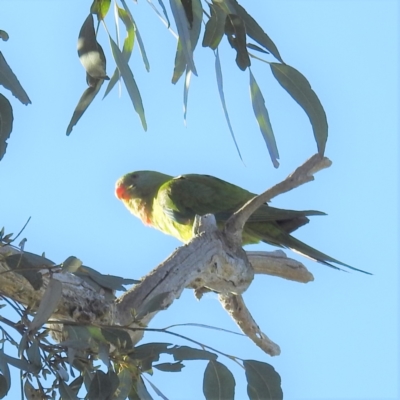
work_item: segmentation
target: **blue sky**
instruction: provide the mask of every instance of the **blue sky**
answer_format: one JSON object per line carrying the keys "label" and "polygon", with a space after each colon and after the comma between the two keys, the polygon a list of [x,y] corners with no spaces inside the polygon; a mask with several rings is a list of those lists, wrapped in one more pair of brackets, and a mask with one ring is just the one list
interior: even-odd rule
{"label": "blue sky", "polygon": [[[129,3],[143,38],[152,71],[147,73],[136,47],[130,63],[143,98],[149,129],[144,133],[124,88],[120,99],[116,89],[102,102],[104,88],[68,138],[64,134],[75,106],[87,83],[76,53],[77,36],[92,1],[65,4],[37,1],[2,1],[0,27],[11,35],[8,43],[1,42],[1,50],[30,97],[33,104],[25,108],[4,89],[14,108],[14,128],[5,158],[0,162],[1,198],[0,224],[9,232],[18,232],[30,215],[32,219],[23,236],[28,239],[25,249],[61,262],[72,254],[99,271],[139,279],[162,261],[180,244],[176,239],[144,226],[130,215],[114,196],[114,182],[124,173],[148,168],[175,175],[194,172],[214,175],[258,193],[281,180],[317,150],[307,116],[273,78],[266,64],[253,62],[252,69],[264,95],[280,151],[280,169],[274,170],[252,112],[248,88],[249,74],[236,69],[234,51],[225,43],[220,50],[228,110],[245,163],[238,158],[222,113],[214,73],[214,57],[210,49],[199,48],[194,56],[199,77],[192,80],[189,96],[187,127],[183,125],[182,105],[183,83],[171,84],[176,42],[145,1]],[[374,276],[334,271],[288,251],[289,256],[303,261],[315,277],[315,282],[304,285],[259,275],[243,297],[263,331],[281,346],[282,355],[271,359],[246,338],[198,328],[182,328],[177,331],[230,354],[272,363],[281,376],[285,399],[398,399],[399,354],[398,263],[398,170],[398,72],[398,5],[396,1],[279,1],[257,2],[243,0],[242,5],[256,18],[277,45],[284,60],[306,75],[326,110],[330,129],[326,154],[333,162],[332,168],[318,173],[315,181],[273,200],[274,207],[323,210],[329,216],[317,217],[295,234],[299,239],[355,267],[372,272]],[[236,326],[220,306],[215,295],[208,295],[198,303],[189,290],[167,311],[159,314],[150,326],[161,327],[177,323],[196,322],[237,331]],[[151,379],[170,399],[202,399],[203,362],[188,362],[182,374],[155,373]],[[245,380],[239,367],[222,358],[236,376],[238,399],[246,398]],[[100,30],[100,41],[108,57],[108,75],[115,69],[104,31]],[[188,344],[163,335],[149,334],[144,340]],[[267,245],[256,245],[250,250],[271,250]],[[10,399],[17,396],[16,374]]]}

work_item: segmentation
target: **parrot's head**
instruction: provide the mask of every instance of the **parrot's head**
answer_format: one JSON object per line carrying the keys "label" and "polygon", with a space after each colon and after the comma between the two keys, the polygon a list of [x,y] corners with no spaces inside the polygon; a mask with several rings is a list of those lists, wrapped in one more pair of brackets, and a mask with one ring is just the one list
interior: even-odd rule
{"label": "parrot's head", "polygon": [[173,177],[154,171],[136,171],[127,174],[118,179],[115,188],[115,194],[117,198],[123,201],[137,198],[142,199],[150,197],[154,197],[159,187],[164,183]]}

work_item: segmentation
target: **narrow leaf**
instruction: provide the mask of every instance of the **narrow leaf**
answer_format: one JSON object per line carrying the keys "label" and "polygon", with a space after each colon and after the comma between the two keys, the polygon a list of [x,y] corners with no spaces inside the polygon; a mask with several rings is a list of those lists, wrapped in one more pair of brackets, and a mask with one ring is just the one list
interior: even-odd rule
{"label": "narrow leaf", "polygon": [[13,110],[11,105],[7,98],[0,93],[0,161],[6,153],[7,143],[6,142],[9,138],[12,131],[13,123]]}
{"label": "narrow leaf", "polygon": [[248,383],[247,388],[247,392],[250,400],[278,400],[283,399],[283,393],[281,387],[281,379],[279,375],[271,365],[261,362],[253,360],[245,360],[243,363],[245,370],[246,378]]}
{"label": "narrow leaf", "polygon": [[2,52],[0,52],[0,84],[4,86],[6,89],[10,90],[13,95],[24,105],[31,104],[31,101],[15,75],[11,69],[3,56]]}
{"label": "narrow leaf", "polygon": [[174,363],[162,363],[154,365],[153,364],[153,368],[155,368],[161,371],[168,372],[180,372],[185,366],[180,362],[176,362]]}
{"label": "narrow leaf", "polygon": [[306,78],[296,69],[286,64],[270,63],[271,70],[274,76],[280,84],[304,110],[309,118],[313,129],[315,139],[317,144],[318,152],[322,155],[324,154],[326,143],[328,136],[328,125],[326,115],[322,105],[319,99]]}
{"label": "narrow leaf", "polygon": [[136,387],[137,393],[140,399],[141,400],[153,400],[153,399],[149,393],[141,378],[140,377],[136,383]]}
{"label": "narrow leaf", "polygon": [[120,50],[115,42],[109,34],[109,39],[114,59],[120,72],[123,79],[129,95],[133,104],[135,110],[138,114],[141,120],[142,125],[144,130],[147,131],[147,125],[142,101],[140,93],[131,70]]}
{"label": "narrow leaf", "polygon": [[216,76],[219,94],[224,113],[231,135],[240,158],[242,161],[242,157],[232,128],[229,116],[226,105],[224,93],[223,88],[223,78],[220,61],[218,49],[217,49],[215,53],[216,58],[215,62],[215,66]]}
{"label": "narrow leaf", "polygon": [[66,135],[69,136],[73,129],[73,128],[77,123],[94,99],[99,91],[104,81],[103,79],[97,79],[95,84],[90,86],[85,90],[80,99],[75,109],[69,124],[66,131]]}
{"label": "narrow leaf", "polygon": [[235,49],[237,53],[236,58],[236,62],[238,66],[241,70],[244,70],[251,65],[250,59],[247,51],[246,40],[246,29],[244,24],[241,18],[236,15],[232,14],[228,14],[226,17],[225,26],[225,33],[231,46]]}
{"label": "narrow leaf", "polygon": [[187,105],[188,97],[191,75],[191,71],[190,69],[186,69],[186,74],[184,88],[184,97],[183,95],[184,100],[183,104],[184,116],[184,122],[186,126]]}
{"label": "narrow leaf", "polygon": [[134,347],[133,346],[132,340],[128,332],[122,329],[108,328],[102,328],[101,331],[102,335],[103,335],[107,342],[113,344],[115,347],[120,348],[130,349]]}
{"label": "narrow leaf", "polygon": [[187,67],[186,61],[181,40],[179,39],[178,39],[176,55],[175,56],[175,61],[173,75],[171,82],[174,84],[177,83],[180,78]]}
{"label": "narrow leaf", "polygon": [[78,399],[77,395],[73,389],[69,386],[61,379],[59,381],[59,388],[60,394],[62,399],[74,400],[78,400]]}
{"label": "narrow leaf", "polygon": [[94,0],[91,6],[90,12],[97,15],[98,20],[103,20],[109,11],[111,0]]}
{"label": "narrow leaf", "polygon": [[45,323],[46,323],[57,307],[62,295],[62,285],[60,281],[51,278],[45,292],[43,296],[35,316],[30,324],[29,329],[31,332],[39,328]]}
{"label": "narrow leaf", "polygon": [[203,387],[203,391],[204,395],[207,400],[217,400],[215,399],[225,400],[234,399],[235,389],[235,380],[232,374],[228,368],[224,365],[215,360],[210,360],[205,370],[204,374]]}
{"label": "narrow leaf", "polygon": [[118,373],[119,383],[117,395],[112,399],[117,400],[125,400],[128,396],[131,390],[132,386],[132,379],[131,372],[127,369],[123,369]]}
{"label": "narrow leaf", "polygon": [[225,26],[225,22],[227,14],[222,7],[220,7],[219,3],[212,3],[214,4],[209,4],[211,16],[207,22],[205,28],[202,44],[203,47],[209,47],[214,50],[217,48],[224,34]]}
{"label": "narrow leaf", "polygon": [[159,17],[165,24],[167,27],[168,28],[170,27],[170,23],[167,12],[166,8],[162,0],[158,0],[158,2],[161,7],[163,11],[164,16],[162,15],[161,14],[152,2],[151,0],[147,0],[147,1]]}
{"label": "narrow leaf", "polygon": [[279,155],[274,135],[270,121],[268,112],[265,106],[265,101],[258,85],[250,69],[250,91],[253,109],[262,134],[267,145],[268,150],[273,164],[276,169],[279,165],[278,158],[279,160]]}
{"label": "narrow leaf", "polygon": [[139,31],[138,26],[133,17],[125,1],[126,0],[121,0],[121,2],[125,10],[129,15],[134,25],[135,29],[136,37],[140,52],[141,52],[142,58],[146,69],[148,73],[150,69],[150,67],[149,62],[146,53],[142,39]]}
{"label": "narrow leaf", "polygon": [[2,389],[0,398],[3,398],[8,392],[11,386],[11,379],[9,367],[7,362],[4,356],[4,348],[0,348],[0,369],[2,380]]}
{"label": "narrow leaf", "polygon": [[9,364],[16,368],[22,370],[20,371],[25,371],[31,373],[36,373],[37,371],[36,367],[32,365],[23,359],[20,359],[9,356],[7,354],[3,354],[4,361]]}
{"label": "narrow leaf", "polygon": [[42,365],[38,344],[36,340],[33,340],[31,345],[28,348],[26,352],[29,362],[40,369]]}
{"label": "narrow leaf", "polygon": [[275,44],[263,30],[260,26],[246,10],[235,0],[229,0],[235,8],[237,14],[244,22],[246,27],[246,31],[248,35],[254,40],[267,49],[277,59],[283,63],[283,61]]}
{"label": "narrow leaf", "polygon": [[102,370],[97,370],[94,375],[87,394],[87,398],[91,400],[105,400],[109,398],[113,393],[111,393],[111,384],[110,379]]}
{"label": "narrow leaf", "polygon": [[[115,5],[117,10],[118,16],[123,22],[126,28],[127,34],[123,45],[122,54],[128,64],[128,62],[131,56],[134,44],[135,34],[135,28],[132,20],[129,14],[123,9]],[[120,76],[118,68],[116,68],[109,82],[104,95],[103,100],[112,89],[115,85],[118,80],[119,80]]]}
{"label": "narrow leaf", "polygon": [[193,55],[193,50],[190,38],[190,35],[187,18],[182,4],[180,0],[170,0],[170,4],[177,28],[179,37],[182,43],[182,48],[186,63],[191,70],[197,77],[197,72],[194,64]]}
{"label": "narrow leaf", "polygon": [[154,385],[151,381],[147,380],[147,381],[158,396],[162,398],[164,400],[168,400],[168,398]]}
{"label": "narrow leaf", "polygon": [[217,355],[208,351],[199,349],[192,348],[187,346],[180,346],[170,349],[169,351],[173,356],[175,361],[190,360],[217,360]]}
{"label": "narrow leaf", "polygon": [[97,79],[103,79],[108,80],[109,78],[106,73],[106,60],[104,52],[100,44],[97,42],[94,28],[93,15],[89,14],[83,24],[79,33],[77,48],[80,61],[89,76],[90,77],[95,79],[92,84],[88,78],[87,80],[89,85],[93,86],[97,83]]}

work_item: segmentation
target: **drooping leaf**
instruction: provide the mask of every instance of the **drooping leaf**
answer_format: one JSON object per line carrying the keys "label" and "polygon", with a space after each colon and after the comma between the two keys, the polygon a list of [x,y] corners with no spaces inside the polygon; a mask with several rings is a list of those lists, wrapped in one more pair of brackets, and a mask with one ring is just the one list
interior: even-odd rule
{"label": "drooping leaf", "polygon": [[[75,109],[72,117],[66,131],[66,135],[69,136],[73,128],[77,123],[92,102],[95,97],[99,91],[104,81],[103,79],[97,79],[95,84],[96,85],[92,86],[94,81],[92,81],[92,85],[87,88],[84,92],[79,101]],[[91,78],[94,79],[96,78]]]}
{"label": "drooping leaf", "polygon": [[79,376],[75,379],[68,385],[71,391],[77,396],[77,395],[79,391],[82,386],[83,382],[83,376]]}
{"label": "drooping leaf", "polygon": [[297,70],[289,65],[276,63],[269,63],[274,76],[280,84],[304,110],[309,118],[312,126],[315,139],[317,144],[318,152],[322,155],[324,154],[326,143],[328,136],[328,125],[326,115],[323,107],[319,99],[306,78]]}
{"label": "drooping leaf", "polygon": [[127,369],[123,368],[118,374],[119,382],[118,390],[118,394],[112,399],[117,400],[125,400],[128,396],[131,390],[132,384],[132,379],[131,372]]}
{"label": "drooping leaf", "polygon": [[279,165],[278,158],[279,160],[279,155],[274,135],[270,121],[268,112],[265,106],[265,101],[258,85],[250,69],[250,91],[252,104],[255,115],[261,131],[265,141],[273,164],[276,169]]}
{"label": "drooping leaf", "polygon": [[136,318],[138,321],[148,314],[164,309],[166,308],[163,304],[165,299],[170,296],[170,292],[163,292],[165,293],[160,293],[155,296],[148,301],[147,301],[140,305],[140,307],[137,311]]}
{"label": "drooping leaf", "polygon": [[263,30],[258,23],[254,20],[252,16],[248,14],[246,10],[235,0],[229,0],[235,9],[237,14],[244,22],[246,29],[247,35],[264,47],[277,59],[283,63],[283,61],[275,44]]}
{"label": "drooping leaf", "polygon": [[29,328],[31,332],[41,327],[49,318],[53,313],[57,307],[62,295],[62,285],[60,281],[53,279],[52,278],[49,282],[44,294],[42,298],[35,316],[31,322]]}
{"label": "drooping leaf", "polygon": [[9,367],[7,362],[4,356],[4,347],[0,348],[0,366],[1,378],[0,387],[1,385],[0,394],[0,398],[3,398],[8,392],[11,386],[11,379]]}
{"label": "drooping leaf", "polygon": [[269,54],[269,52],[261,48],[261,47],[251,43],[247,43],[247,47],[254,50],[261,52],[265,54]]}
{"label": "drooping leaf", "polygon": [[92,14],[96,14],[98,19],[99,20],[103,20],[109,11],[111,0],[94,0],[91,6],[90,11]]}
{"label": "drooping leaf", "polygon": [[32,365],[25,360],[12,357],[6,354],[3,354],[4,361],[9,364],[18,369],[31,373],[35,373],[37,372],[36,367]]}
{"label": "drooping leaf", "polygon": [[4,41],[8,41],[9,37],[8,33],[6,31],[2,30],[0,30],[0,38]]}
{"label": "drooping leaf", "polygon": [[169,349],[169,353],[173,355],[175,361],[190,360],[217,360],[217,355],[208,351],[189,347],[187,346],[177,346]]}
{"label": "drooping leaf", "polygon": [[150,68],[149,62],[147,57],[142,39],[139,31],[138,26],[133,17],[125,1],[126,0],[121,0],[121,2],[125,10],[129,15],[134,25],[135,29],[136,37],[139,49],[141,53],[143,61],[145,65],[147,72],[149,72]]}
{"label": "drooping leaf", "polygon": [[78,257],[73,256],[69,256],[62,264],[62,271],[64,272],[68,272],[73,273],[77,271],[82,265],[82,261],[77,258]]}
{"label": "drooping leaf", "polygon": [[42,275],[39,271],[39,269],[52,265],[50,261],[43,257],[38,256],[32,253],[25,252],[22,254],[15,254],[11,255],[6,258],[7,265],[15,272],[23,276],[31,285],[35,290],[39,290],[42,286],[43,282]]}
{"label": "drooping leaf", "polygon": [[75,400],[79,400],[76,393],[75,392],[68,384],[61,379],[59,381],[59,388],[60,394],[62,399]]}
{"label": "drooping leaf", "polygon": [[112,344],[118,348],[126,349],[130,349],[134,347],[133,346],[132,340],[128,332],[122,329],[108,328],[102,328],[101,331],[102,334],[107,341],[108,342]]}
{"label": "drooping leaf", "polygon": [[87,79],[89,85],[92,86],[96,85],[98,79],[103,79],[108,80],[109,78],[106,73],[106,60],[104,52],[100,44],[97,42],[94,28],[93,15],[89,14],[82,26],[79,34],[77,48],[80,61],[89,76],[90,77],[96,79],[93,81]]}
{"label": "drooping leaf", "polygon": [[221,65],[220,62],[218,49],[217,48],[215,55],[216,56],[215,65],[216,76],[219,94],[221,102],[224,112],[225,118],[227,122],[231,135],[240,158],[242,161],[242,157],[231,125],[229,116],[226,105],[224,93],[223,88],[223,77],[221,69]]}
{"label": "drooping leaf", "polygon": [[135,347],[134,352],[129,356],[133,359],[141,360],[150,357],[157,362],[161,353],[165,353],[170,354],[170,350],[172,350],[168,348],[173,345],[170,343],[159,343],[155,342],[153,343],[149,343],[141,345]]}
{"label": "drooping leaf", "polygon": [[155,368],[161,371],[168,372],[180,372],[185,366],[180,362],[176,362],[174,363],[162,363],[154,365],[153,364],[153,368]]}
{"label": "drooping leaf", "polygon": [[147,389],[142,379],[140,377],[136,383],[136,390],[140,400],[153,400],[153,399],[147,390]]}
{"label": "drooping leaf", "polygon": [[202,47],[209,47],[214,50],[217,48],[224,34],[225,30],[225,23],[227,14],[225,10],[220,6],[220,3],[214,1],[213,4],[209,4],[211,16],[207,22],[205,28],[205,32],[203,38]]}
{"label": "drooping leaf", "polygon": [[80,278],[89,277],[95,282],[103,288],[113,290],[117,290],[124,291],[126,290],[123,285],[135,284],[141,282],[137,280],[124,278],[112,275],[107,274],[107,275],[101,273],[87,266],[81,266],[74,274]]}
{"label": "drooping leaf", "polygon": [[29,362],[39,370],[41,368],[42,364],[38,344],[36,340],[33,340],[31,345],[28,348],[26,352]]}
{"label": "drooping leaf", "polygon": [[[192,54],[195,49],[197,45],[201,29],[202,13],[203,12],[200,0],[193,0],[192,3],[193,20],[192,27],[189,32],[189,38]],[[187,56],[185,52],[184,43],[181,37],[179,37],[177,47],[177,53],[176,51],[174,70],[172,79],[172,83],[175,84],[180,78],[184,72],[192,69],[188,68]]]}
{"label": "drooping leaf", "polygon": [[[125,58],[126,62],[128,62],[131,56],[134,44],[135,36],[135,27],[131,18],[129,14],[123,9],[115,5],[117,10],[118,16],[123,22],[126,28],[127,35],[124,41],[122,52],[123,57]],[[104,95],[103,100],[106,96],[112,89],[114,87],[120,76],[118,68],[116,68],[109,82]]]}
{"label": "drooping leaf", "polygon": [[9,138],[12,131],[13,123],[13,110],[11,105],[7,98],[0,93],[0,161],[6,153],[7,143],[6,142]]}
{"label": "drooping leaf", "polygon": [[283,393],[281,387],[281,379],[279,375],[271,365],[255,360],[245,360],[243,363],[245,370],[246,378],[248,383],[247,388],[247,392],[250,400],[278,400],[283,399]]}
{"label": "drooping leaf", "polygon": [[164,400],[169,400],[151,381],[147,380],[147,381],[158,396],[162,398]]}
{"label": "drooping leaf", "polygon": [[152,2],[151,0],[147,0],[150,5],[159,17],[165,24],[167,27],[168,28],[170,27],[170,23],[167,12],[166,8],[162,0],[158,0],[158,2],[161,7],[163,11],[163,15],[161,15],[161,14]]}
{"label": "drooping leaf", "polygon": [[87,394],[87,398],[90,400],[107,400],[113,394],[110,376],[102,371],[101,370],[97,370],[94,375]]}
{"label": "drooping leaf", "polygon": [[144,130],[147,131],[147,125],[141,96],[132,72],[128,64],[117,45],[111,36],[109,34],[109,39],[111,46],[112,52],[116,63],[120,73],[123,79],[129,95],[135,110],[139,116]]}
{"label": "drooping leaf", "polygon": [[232,374],[228,368],[224,365],[215,360],[210,360],[205,370],[204,374],[203,387],[203,391],[204,395],[207,400],[225,400],[234,399],[235,389],[235,380]]}
{"label": "drooping leaf", "polygon": [[35,400],[39,398],[42,398],[43,393],[41,393],[40,389],[35,389],[28,379],[26,379],[24,385],[24,393],[27,399],[28,400]]}
{"label": "drooping leaf", "polygon": [[186,63],[191,71],[197,76],[197,72],[195,66],[193,58],[193,49],[190,37],[190,33],[189,29],[188,22],[183,6],[180,0],[170,0],[170,4],[172,12],[176,25],[178,33],[182,46],[182,48]]}
{"label": "drooping leaf", "polygon": [[7,394],[9,390],[10,387],[5,377],[1,374],[0,375],[0,399],[4,398]]}
{"label": "drooping leaf", "polygon": [[244,24],[241,18],[236,15],[232,14],[227,14],[225,22],[225,33],[231,46],[235,49],[237,53],[236,58],[236,62],[238,66],[241,70],[244,70],[251,65],[250,59],[247,51],[246,40],[246,29]]}
{"label": "drooping leaf", "polygon": [[183,99],[184,99],[183,103],[184,117],[184,122],[186,126],[187,105],[188,99],[188,95],[190,84],[191,74],[191,70],[187,69],[186,72],[184,87],[184,92]]}
{"label": "drooping leaf", "polygon": [[11,69],[3,56],[2,52],[0,52],[0,84],[10,91],[19,101],[25,105],[31,104],[31,101],[15,75]]}

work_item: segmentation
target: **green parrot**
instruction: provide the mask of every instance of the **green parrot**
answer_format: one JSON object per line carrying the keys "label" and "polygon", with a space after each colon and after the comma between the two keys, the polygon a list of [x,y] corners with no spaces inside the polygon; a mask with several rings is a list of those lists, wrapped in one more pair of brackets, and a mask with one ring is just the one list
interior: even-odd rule
{"label": "green parrot", "polygon": [[[189,174],[176,177],[153,171],[135,171],[122,176],[116,183],[115,194],[117,198],[121,200],[131,213],[140,219],[146,225],[151,226],[165,233],[173,236],[185,243],[191,240],[193,234],[192,230],[194,219],[196,215],[214,214],[218,226],[222,227],[232,214],[248,201],[256,195],[235,185],[209,175]],[[274,208],[264,203],[248,220],[245,225],[242,236],[243,244],[250,244],[264,242],[272,245],[291,249],[323,264],[336,269],[342,269],[330,263],[338,264],[354,270],[369,274],[368,272],[347,265],[311,247],[290,235],[293,231],[309,222],[307,216],[318,215],[326,215],[322,212],[309,210],[305,211],[297,211]]]}

